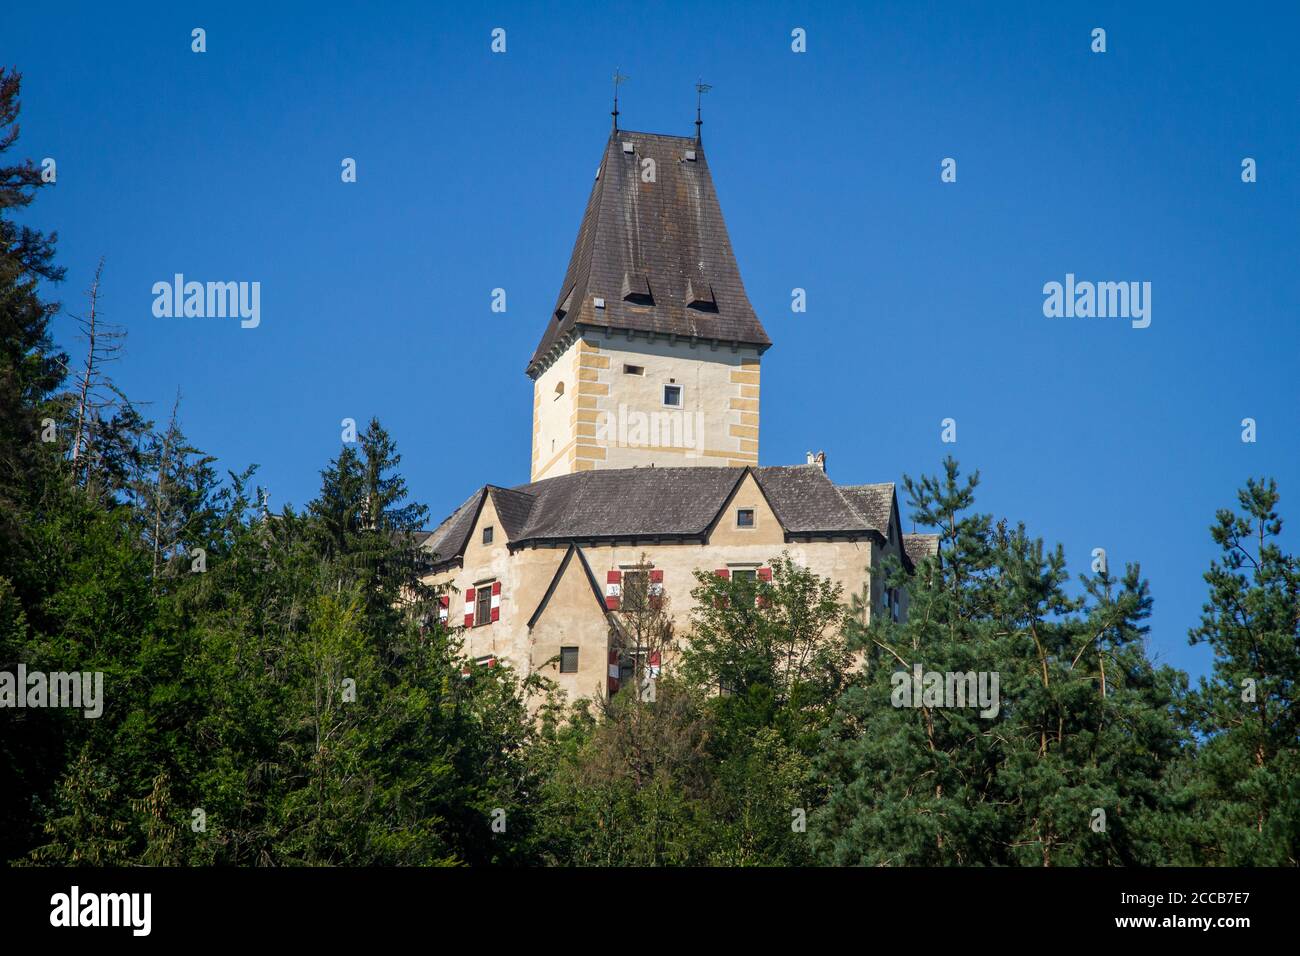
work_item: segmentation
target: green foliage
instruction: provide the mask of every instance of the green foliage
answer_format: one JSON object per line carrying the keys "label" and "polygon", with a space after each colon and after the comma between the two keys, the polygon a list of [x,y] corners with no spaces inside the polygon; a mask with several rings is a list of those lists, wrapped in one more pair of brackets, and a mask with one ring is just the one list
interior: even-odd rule
{"label": "green foliage", "polygon": [[[1175,809],[1163,775],[1183,742],[1173,715],[1181,674],[1151,666],[1142,647],[1151,601],[1135,564],[1116,581],[1105,570],[1082,581],[1086,596],[1071,597],[1062,550],[1046,551],[1042,542],[972,510],[978,475],[960,482],[957,464],[949,458],[943,476],[905,482],[917,521],[939,529],[941,558],[926,560],[911,578],[894,569],[893,583],[909,591],[908,621],[875,620],[864,628],[859,607],[851,629],[866,665],[840,702],[818,767],[831,779],[829,799],[811,829],[825,862],[879,865],[1128,865],[1161,863],[1165,848],[1160,820]],[[996,713],[954,700],[907,701],[894,694],[921,665],[924,672],[998,674],[1000,706]]]}
{"label": "green foliage", "polygon": [[[48,326],[59,305],[42,298],[42,283],[58,281],[53,238],[12,221],[40,190],[39,171],[5,157],[17,139],[19,75],[0,68],[0,669],[103,672],[103,716],[49,707],[0,712],[0,858],[18,865],[624,865],[979,864],[1002,865],[1297,864],[1300,800],[1295,691],[1300,672],[1300,567],[1280,547],[1274,483],[1253,480],[1211,530],[1222,554],[1205,576],[1211,593],[1191,640],[1215,651],[1214,674],[1191,693],[1182,674],[1152,665],[1143,648],[1152,601],[1137,564],[1084,576],[1072,591],[1062,551],[973,509],[977,476],[963,482],[950,459],[943,475],[905,482],[916,521],[939,530],[941,551],[910,574],[893,558],[878,572],[909,596],[906,620],[876,619],[858,596],[846,609],[839,588],[783,555],[771,561],[772,579],[748,582],[698,573],[689,631],[679,643],[665,596],[631,575],[610,646],[644,653],[628,686],[610,701],[563,703],[546,680],[468,661],[457,630],[441,626],[417,532],[429,515],[408,494],[395,442],[375,419],[321,471],[320,494],[303,509],[270,513],[251,469],[224,474],[184,434],[177,409],[160,429],[119,393],[112,414],[95,421],[92,456],[70,466],[74,404]],[[917,666],[940,673],[997,672],[997,713],[927,701],[897,707],[898,676]]]}
{"label": "green foliage", "polygon": [[1189,632],[1192,644],[1207,643],[1216,654],[1212,676],[1201,680],[1189,703],[1193,727],[1206,738],[1195,758],[1193,783],[1200,796],[1195,837],[1201,861],[1229,865],[1297,865],[1300,861],[1300,717],[1295,702],[1300,680],[1300,560],[1282,551],[1277,541],[1283,524],[1276,510],[1279,495],[1273,481],[1250,480],[1238,496],[1241,513],[1221,509],[1210,532],[1222,555],[1204,576],[1210,590],[1200,626]]}

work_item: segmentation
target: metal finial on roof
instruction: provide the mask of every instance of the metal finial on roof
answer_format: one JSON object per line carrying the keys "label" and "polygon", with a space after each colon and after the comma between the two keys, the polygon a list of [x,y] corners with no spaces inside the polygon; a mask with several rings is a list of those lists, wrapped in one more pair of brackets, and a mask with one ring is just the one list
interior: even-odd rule
{"label": "metal finial on roof", "polygon": [[704,83],[700,78],[695,86],[697,93],[697,118],[695,122],[696,128],[696,140],[700,142],[701,136],[702,119],[701,116],[701,107],[702,95],[712,89],[712,85]]}
{"label": "metal finial on roof", "polygon": [[619,114],[618,105],[618,87],[625,81],[631,77],[622,74],[617,67],[613,77],[614,89],[614,107],[612,112],[613,122],[613,128],[617,131]]}

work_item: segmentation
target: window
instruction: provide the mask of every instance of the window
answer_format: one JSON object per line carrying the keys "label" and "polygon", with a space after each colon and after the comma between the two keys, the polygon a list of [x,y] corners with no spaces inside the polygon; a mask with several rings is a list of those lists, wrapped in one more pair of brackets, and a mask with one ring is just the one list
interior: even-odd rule
{"label": "window", "polygon": [[482,535],[482,544],[492,544],[494,531],[493,526],[487,526],[483,528]]}
{"label": "window", "polygon": [[628,374],[640,376],[644,376],[644,367],[636,365],[625,364],[623,368],[624,374]]}
{"label": "window", "polygon": [[647,605],[648,585],[648,574],[645,570],[625,571],[622,576],[621,599],[621,605],[625,611],[635,613],[644,609]]}
{"label": "window", "polygon": [[732,569],[731,574],[731,579],[737,586],[743,596],[742,601],[746,606],[757,603],[757,585],[759,578],[758,568],[744,568],[742,569]]}
{"label": "window", "polygon": [[736,517],[736,524],[738,528],[753,528],[755,525],[755,511],[751,508],[742,508],[737,510]]}
{"label": "window", "polygon": [[638,647],[633,649],[625,650],[620,657],[619,664],[619,676],[620,684],[626,685],[635,680],[643,680],[647,673],[648,651],[643,647]]}
{"label": "window", "polygon": [[575,646],[569,646],[560,648],[560,673],[576,673],[578,670],[579,648]]}
{"label": "window", "polygon": [[476,589],[476,602],[475,627],[491,623],[492,585],[483,585]]}
{"label": "window", "polygon": [[887,588],[883,590],[882,599],[882,603],[885,614],[895,623],[900,621],[899,591],[895,588]]}
{"label": "window", "polygon": [[671,407],[681,407],[682,403],[682,386],[678,385],[663,385],[663,405]]}

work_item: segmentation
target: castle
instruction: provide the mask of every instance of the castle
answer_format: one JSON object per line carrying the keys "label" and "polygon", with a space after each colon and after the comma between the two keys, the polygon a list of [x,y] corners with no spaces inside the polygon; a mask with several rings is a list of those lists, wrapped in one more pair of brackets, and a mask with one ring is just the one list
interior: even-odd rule
{"label": "castle", "polygon": [[882,584],[878,570],[893,554],[907,569],[937,546],[934,536],[902,534],[894,484],[836,485],[828,478],[824,454],[792,466],[759,466],[761,362],[771,342],[746,295],[700,139],[615,129],[607,141],[559,294],[526,371],[534,382],[531,481],[523,486],[482,486],[421,542],[433,561],[429,584],[451,586],[439,614],[451,625],[463,625],[467,652],[481,664],[507,663],[526,674],[541,669],[573,698],[611,694],[626,682],[640,649],[629,646],[621,621],[620,598],[634,575],[652,594],[665,594],[679,633],[687,632],[697,568],[735,579],[770,580],[770,560],[780,553],[862,597],[869,613],[906,614],[905,598]]}

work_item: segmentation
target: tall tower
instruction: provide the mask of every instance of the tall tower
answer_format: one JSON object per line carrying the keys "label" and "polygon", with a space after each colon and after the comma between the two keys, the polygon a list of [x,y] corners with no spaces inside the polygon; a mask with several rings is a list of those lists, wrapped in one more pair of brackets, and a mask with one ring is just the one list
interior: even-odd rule
{"label": "tall tower", "polygon": [[760,357],[771,344],[745,293],[700,140],[614,129],[607,142],[556,305],[526,371],[535,383],[531,476],[535,480],[596,468],[753,465],[758,462]]}

